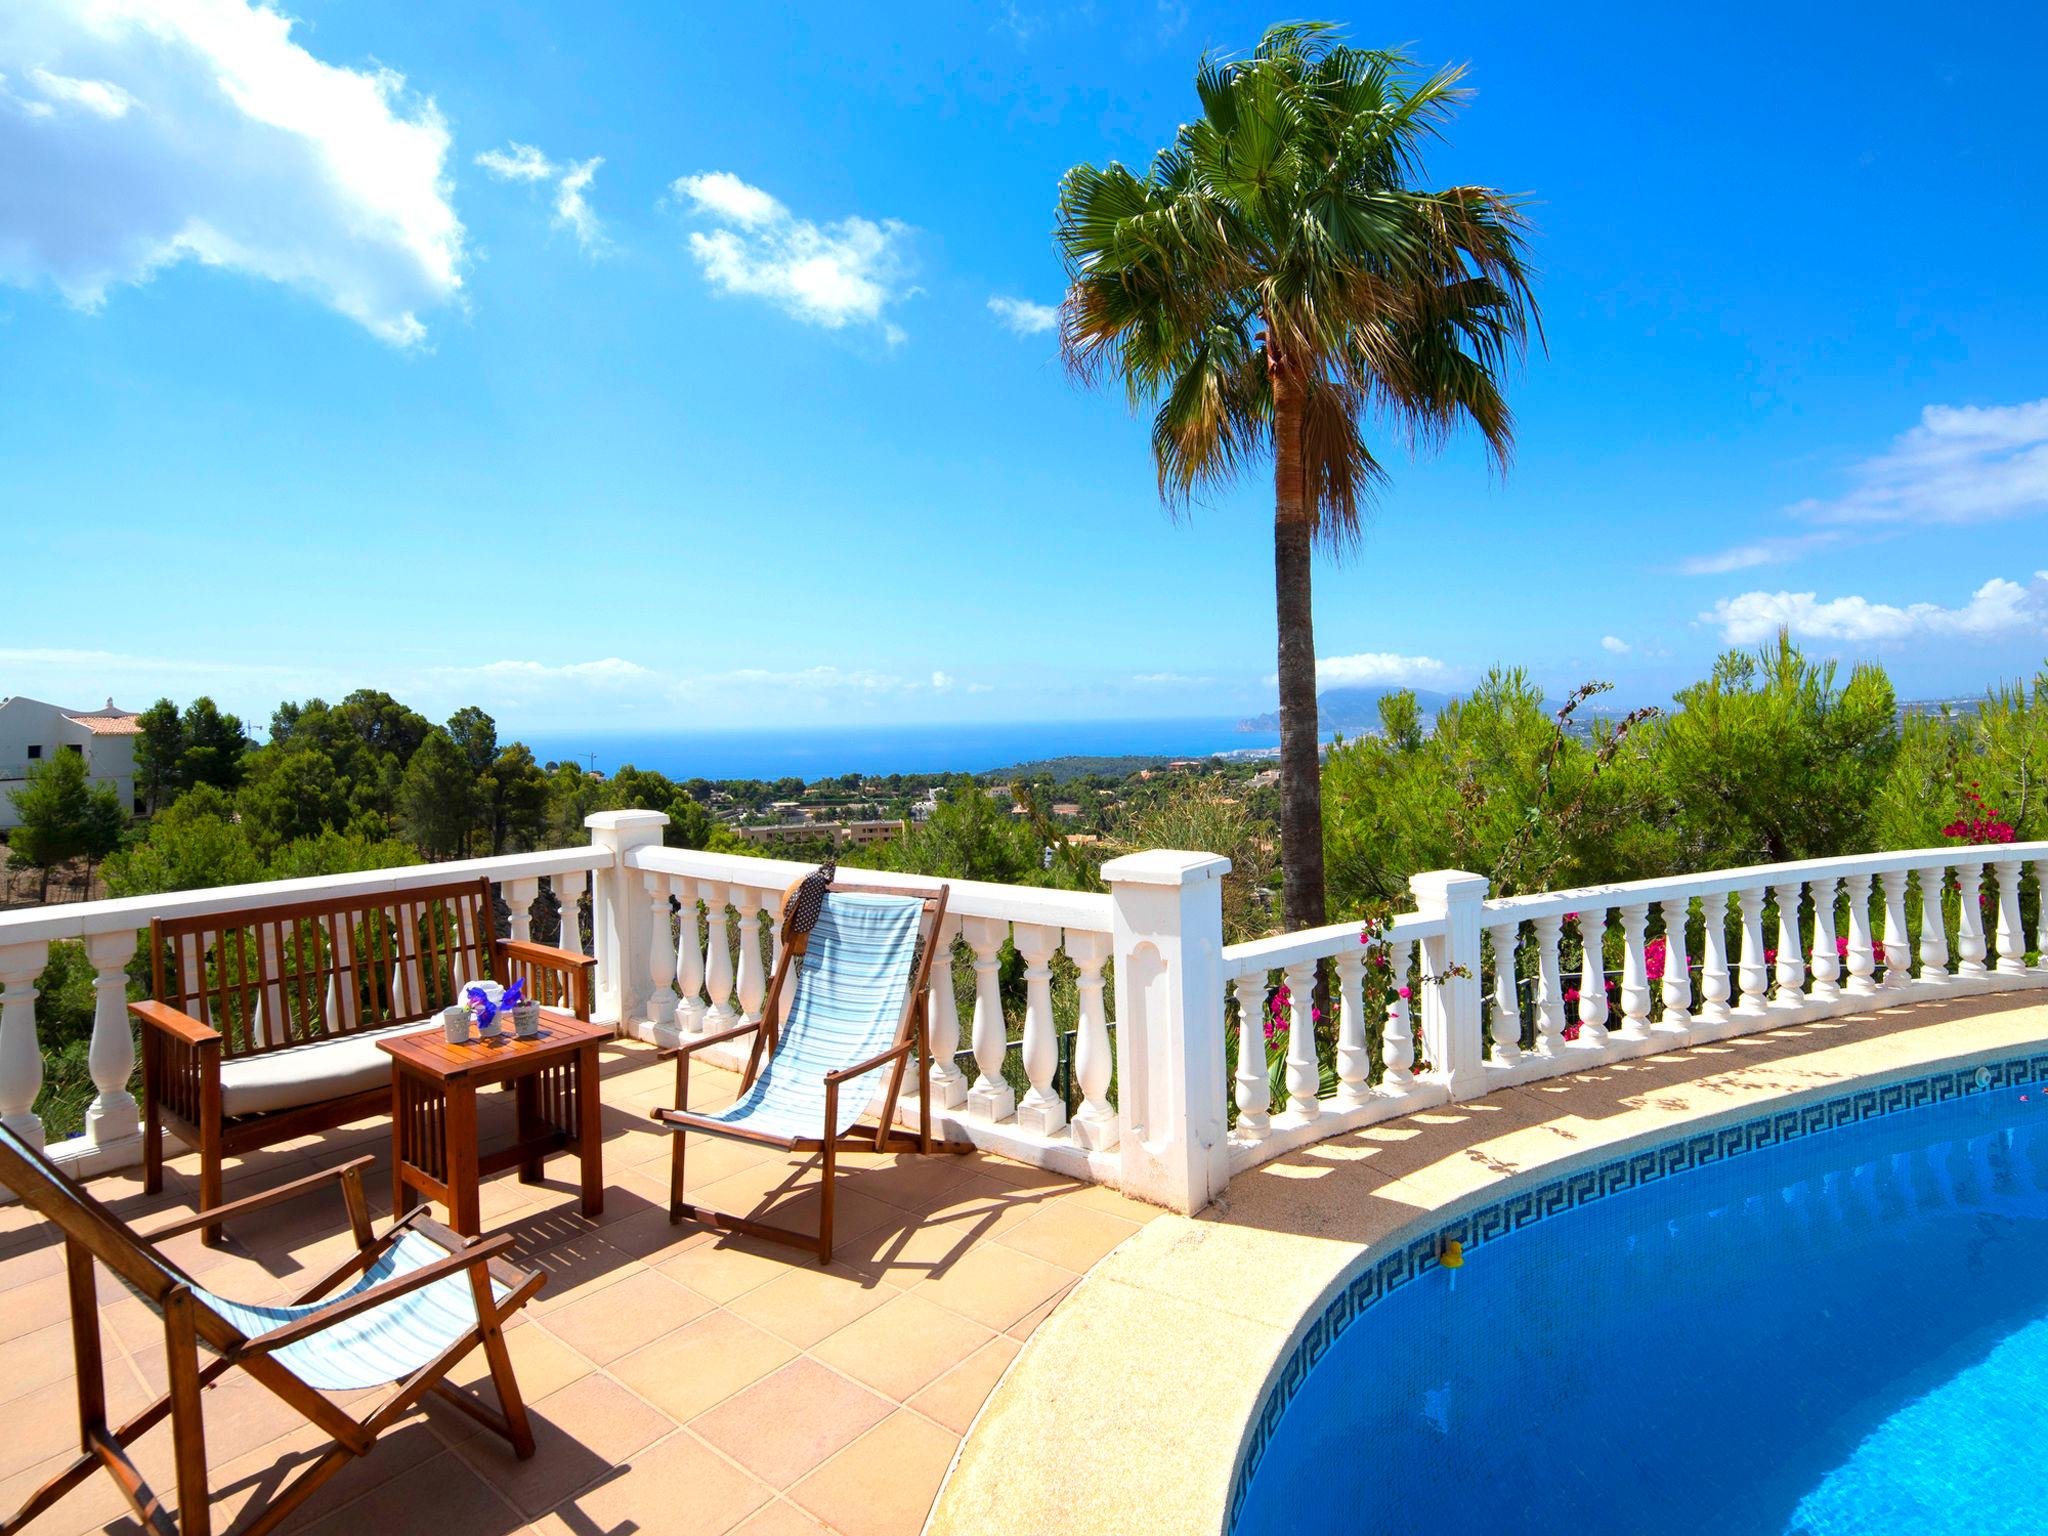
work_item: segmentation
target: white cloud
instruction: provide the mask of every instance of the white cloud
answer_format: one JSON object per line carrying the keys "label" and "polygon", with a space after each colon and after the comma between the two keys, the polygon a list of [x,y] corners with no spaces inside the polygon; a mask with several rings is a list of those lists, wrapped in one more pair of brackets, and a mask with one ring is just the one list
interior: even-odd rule
{"label": "white cloud", "polygon": [[934,691],[947,691],[953,686],[954,680],[951,675],[943,671],[934,671],[931,675],[931,686]]}
{"label": "white cloud", "polygon": [[1317,658],[1317,683],[1319,688],[1348,685],[1413,685],[1446,680],[1448,669],[1442,661],[1425,656],[1406,656],[1390,653],[1361,653],[1356,655]]}
{"label": "white cloud", "polygon": [[2048,508],[2048,399],[2000,407],[1927,406],[1917,425],[1896,439],[1888,450],[1851,468],[1852,488],[1844,497],[1803,501],[1790,510],[1822,522],[1970,523]]}
{"label": "white cloud", "polygon": [[1044,333],[1054,328],[1058,319],[1058,308],[1027,300],[999,295],[988,298],[987,306],[1010,331],[1019,336],[1030,336]]}
{"label": "white cloud", "polygon": [[1130,681],[1135,685],[1145,687],[1177,687],[1210,685],[1214,679],[1204,676],[1192,676],[1170,671],[1134,675]]}
{"label": "white cloud", "polygon": [[1750,592],[1721,600],[1699,618],[1720,628],[1725,642],[1742,646],[1767,640],[1782,627],[1801,639],[1874,643],[1938,637],[1985,638],[2048,631],[2048,572],[2036,572],[2031,587],[1997,577],[1983,584],[1964,606],[1953,608],[1922,602],[1901,606],[1872,602],[1858,595],[1821,601],[1815,592]]}
{"label": "white cloud", "polygon": [[48,284],[79,308],[96,309],[115,285],[146,283],[158,270],[189,259],[305,290],[388,341],[409,345],[425,337],[420,313],[459,298],[464,236],[444,173],[450,134],[433,102],[410,93],[401,74],[379,65],[352,68],[321,61],[292,39],[292,20],[252,0],[9,0],[0,13],[0,161],[8,169],[0,209],[0,282],[31,288]]}
{"label": "white cloud", "polygon": [[605,162],[598,156],[578,162],[556,163],[535,146],[511,140],[504,150],[489,150],[475,156],[475,163],[498,179],[535,184],[546,181],[555,181],[554,223],[572,231],[585,251],[596,253],[607,246],[600,221],[584,196],[597,170]]}
{"label": "white cloud", "polygon": [[1615,636],[1609,635],[1603,637],[1600,642],[1602,649],[1614,655],[1625,655],[1630,653],[1632,649],[1629,643]]}
{"label": "white cloud", "polygon": [[773,196],[726,171],[677,178],[670,190],[696,214],[718,227],[690,232],[688,245],[708,281],[727,293],[763,298],[798,320],[836,330],[852,325],[875,325],[892,346],[904,340],[902,330],[886,315],[889,306],[906,298],[908,226],[894,220],[874,221],[856,216],[824,224],[796,217]]}
{"label": "white cloud", "polygon": [[1762,538],[1710,553],[1688,557],[1680,562],[1678,569],[1686,575],[1716,575],[1793,561],[1808,553],[1844,543],[1846,535],[1833,531],[1818,531],[1806,534]]}

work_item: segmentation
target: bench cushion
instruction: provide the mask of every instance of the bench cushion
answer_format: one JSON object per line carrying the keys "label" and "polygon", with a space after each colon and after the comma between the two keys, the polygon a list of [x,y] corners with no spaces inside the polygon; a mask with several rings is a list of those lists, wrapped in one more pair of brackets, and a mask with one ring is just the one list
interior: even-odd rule
{"label": "bench cushion", "polygon": [[390,1085],[393,1059],[376,1045],[379,1040],[434,1027],[415,1020],[403,1025],[333,1037],[241,1058],[224,1059],[220,1067],[222,1114],[231,1117],[313,1105]]}

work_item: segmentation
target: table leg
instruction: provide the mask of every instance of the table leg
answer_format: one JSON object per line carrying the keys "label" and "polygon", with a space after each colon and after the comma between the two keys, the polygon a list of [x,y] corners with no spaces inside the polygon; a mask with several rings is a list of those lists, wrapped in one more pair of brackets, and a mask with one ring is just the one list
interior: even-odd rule
{"label": "table leg", "polygon": [[603,1138],[602,1110],[600,1098],[600,1062],[598,1044],[594,1039],[576,1054],[578,1106],[578,1152],[582,1181],[582,1209],[585,1216],[595,1217],[603,1212],[602,1142]]}
{"label": "table leg", "polygon": [[474,1084],[458,1079],[447,1084],[445,1162],[449,1192],[451,1225],[461,1234],[472,1237],[480,1235],[477,1109]]}
{"label": "table leg", "polygon": [[536,1144],[541,1134],[541,1120],[538,1108],[538,1078],[530,1075],[517,1079],[513,1085],[515,1096],[515,1135],[522,1145],[535,1146],[535,1150],[520,1164],[519,1178],[522,1183],[537,1184],[543,1180],[543,1155]]}
{"label": "table leg", "polygon": [[411,1208],[410,1191],[404,1177],[406,1162],[415,1154],[407,1134],[412,1119],[407,1110],[405,1079],[401,1071],[394,1066],[392,1092],[392,1213],[394,1220],[403,1217]]}

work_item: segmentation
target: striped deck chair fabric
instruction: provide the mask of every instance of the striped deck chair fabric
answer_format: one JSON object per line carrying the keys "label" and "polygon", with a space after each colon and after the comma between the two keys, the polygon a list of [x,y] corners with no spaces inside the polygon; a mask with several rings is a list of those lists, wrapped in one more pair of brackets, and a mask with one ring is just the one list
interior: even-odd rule
{"label": "striped deck chair fabric", "polygon": [[[474,1291],[467,1275],[454,1274],[279,1349],[270,1356],[311,1387],[330,1392],[354,1391],[405,1379],[479,1326]],[[426,1236],[404,1231],[352,1286],[316,1303],[304,1305],[253,1305],[231,1301],[194,1287],[197,1299],[247,1337],[253,1337],[331,1307],[338,1301],[446,1257],[449,1250]],[[510,1292],[494,1279],[493,1292],[501,1305]]]}
{"label": "striped deck chair fabric", "polygon": [[[794,1002],[781,1028],[778,1046],[749,1090],[731,1106],[702,1118],[791,1138],[816,1138],[825,1122],[825,1075],[875,1055],[893,1045],[912,983],[923,902],[918,898],[837,891],[828,894],[799,965]],[[851,1130],[880,1089],[886,1065],[841,1086],[835,1136]]]}

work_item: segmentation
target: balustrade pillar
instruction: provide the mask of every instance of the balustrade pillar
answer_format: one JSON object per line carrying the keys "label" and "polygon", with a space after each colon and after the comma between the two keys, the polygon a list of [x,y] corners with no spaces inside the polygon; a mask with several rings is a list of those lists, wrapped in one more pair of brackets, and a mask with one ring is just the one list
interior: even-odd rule
{"label": "balustrade pillar", "polygon": [[2015,860],[1999,862],[1993,865],[1998,888],[1997,953],[1996,972],[2006,975],[2021,975],[2025,973],[2025,944],[2021,921],[2020,900],[2021,863]]}
{"label": "balustrade pillar", "polygon": [[1314,962],[1303,962],[1287,968],[1284,973],[1289,993],[1290,1018],[1285,1072],[1289,1113],[1305,1122],[1317,1119],[1320,1111],[1320,1072],[1316,1049],[1313,1003],[1316,975]]}
{"label": "balustrade pillar", "polygon": [[34,1147],[43,1146],[43,1126],[33,1108],[43,1082],[43,1064],[37,1036],[34,1005],[37,994],[36,981],[48,963],[48,947],[46,942],[0,946],[0,1124]]}
{"label": "balustrade pillar", "polygon": [[1350,946],[1335,956],[1339,1013],[1337,1046],[1335,1053],[1338,1084],[1333,1103],[1340,1109],[1356,1109],[1370,1100],[1370,1060],[1368,1052],[1363,999],[1365,955],[1361,946]]}
{"label": "balustrade pillar", "polygon": [[1692,1020],[1692,991],[1687,940],[1687,923],[1690,904],[1689,897],[1662,900],[1659,906],[1664,929],[1665,951],[1663,971],[1659,987],[1663,1008],[1662,1017],[1652,1029],[1654,1035],[1680,1037],[1689,1036]]}
{"label": "balustrade pillar", "polygon": [[1771,887],[1777,900],[1778,920],[1778,939],[1775,967],[1777,993],[1771,1004],[1779,1008],[1795,1008],[1803,1005],[1806,974],[1799,912],[1803,891],[1803,882],[1792,882]]}
{"label": "balustrade pillar", "polygon": [[1842,995],[1838,980],[1841,973],[1841,960],[1838,951],[1835,916],[1837,882],[1831,878],[1818,878],[1810,883],[1813,911],[1811,955],[1812,986],[1810,994],[1815,1001],[1834,1002]]}
{"label": "balustrade pillar", "polygon": [[736,1026],[739,1020],[731,1006],[733,974],[728,921],[728,892],[722,884],[704,881],[698,888],[706,909],[706,938],[704,985],[709,1004],[704,1019],[705,1033],[718,1033]]}
{"label": "balustrade pillar", "polygon": [[973,951],[976,993],[971,1026],[971,1042],[979,1074],[966,1099],[969,1111],[985,1121],[996,1122],[1012,1119],[1016,1109],[1015,1093],[1002,1074],[1008,1047],[1007,1025],[1003,1014],[998,974],[1000,948],[1008,933],[1008,923],[996,919],[971,918],[963,920],[962,934]]}
{"label": "balustrade pillar", "polygon": [[1584,908],[1575,915],[1582,948],[1582,958],[1578,1007],[1579,1030],[1573,1048],[1586,1051],[1605,1051],[1610,1033],[1606,1026],[1611,1013],[1607,998],[1604,968],[1605,907]]}
{"label": "balustrade pillar", "polygon": [[1919,948],[1921,966],[1920,981],[1939,984],[1950,979],[1945,913],[1943,909],[1943,892],[1946,871],[1942,866],[1919,870],[1918,882],[1922,908],[1922,923]]}
{"label": "balustrade pillar", "polygon": [[514,941],[531,942],[531,905],[538,893],[538,879],[516,879],[504,882],[501,887],[508,909],[508,924],[510,936]]}
{"label": "balustrade pillar", "polygon": [[1489,927],[1494,961],[1494,979],[1488,1023],[1491,1040],[1491,1060],[1502,1066],[1512,1065],[1521,1058],[1521,1021],[1515,958],[1519,922],[1511,921]]}
{"label": "balustrade pillar", "polygon": [[1737,900],[1741,921],[1741,943],[1738,967],[1739,1000],[1735,1013],[1745,1016],[1756,1016],[1768,1006],[1769,971],[1766,964],[1762,928],[1766,891],[1760,887],[1738,891]]}
{"label": "balustrade pillar", "polygon": [[1067,1125],[1067,1112],[1055,1082],[1059,1057],[1057,1030],[1053,1018],[1050,985],[1052,956],[1059,944],[1060,930],[1051,926],[1015,924],[1013,941],[1024,963],[1026,1002],[1021,1054],[1028,1087],[1016,1110],[1018,1130],[1049,1137]]}
{"label": "balustrade pillar", "polygon": [[1242,973],[1232,980],[1232,992],[1238,1008],[1239,1036],[1234,1085],[1234,1100],[1237,1108],[1236,1131],[1243,1140],[1262,1141],[1269,1130],[1271,1091],[1265,1024],[1266,978],[1263,970]]}
{"label": "balustrade pillar", "polygon": [[1730,1001],[1732,993],[1728,963],[1726,926],[1729,895],[1725,892],[1713,892],[1700,897],[1703,926],[1699,1021],[1704,1024],[1717,1026],[1727,1024],[1731,1017]]}
{"label": "balustrade pillar", "polygon": [[114,933],[90,935],[84,944],[95,973],[95,1002],[92,1032],[88,1052],[88,1069],[98,1093],[85,1114],[85,1136],[99,1147],[140,1136],[138,1106],[129,1088],[135,1065],[135,1039],[127,1007],[127,963],[136,955],[135,931],[124,929]]}
{"label": "balustrade pillar", "polygon": [[1391,995],[1386,1008],[1383,1044],[1383,1085],[1399,1091],[1413,1085],[1414,1042],[1409,1005],[1409,979],[1414,947],[1412,940],[1389,945]]}
{"label": "balustrade pillar", "polygon": [[1647,982],[1645,947],[1645,928],[1648,910],[1647,904],[1629,904],[1618,909],[1624,940],[1624,950],[1620,994],[1623,1023],[1613,1038],[1630,1042],[1646,1042],[1650,1039],[1649,1016],[1651,997]]}
{"label": "balustrade pillar", "polygon": [[587,875],[578,869],[555,874],[549,878],[560,908],[560,931],[556,946],[576,955],[589,954],[583,938],[580,905],[582,893],[587,883]]}
{"label": "balustrade pillar", "polygon": [[2032,864],[2036,885],[2037,909],[2035,936],[2035,947],[2038,969],[2048,970],[2048,860],[2040,860]]}
{"label": "balustrade pillar", "polygon": [[1879,940],[1882,950],[1883,969],[1881,983],[1884,989],[1900,988],[1912,981],[1912,943],[1906,913],[1906,893],[1909,870],[1885,871],[1879,875],[1883,905],[1883,929]]}
{"label": "balustrade pillar", "polygon": [[1077,1026],[1073,1073],[1082,1101],[1072,1120],[1070,1139],[1083,1150],[1106,1151],[1117,1145],[1118,1133],[1117,1113],[1106,1097],[1113,1072],[1113,1054],[1105,1016],[1103,968],[1111,950],[1109,934],[1068,930],[1063,948],[1076,969]]}
{"label": "balustrade pillar", "polygon": [[961,933],[961,919],[949,916],[935,937],[936,949],[930,970],[929,1075],[931,1102],[935,1108],[950,1109],[965,1104],[969,1082],[955,1061],[959,1050],[960,1024],[953,975],[954,946]]}
{"label": "balustrade pillar", "polygon": [[1989,974],[1986,964],[1987,948],[1983,917],[1981,885],[1983,864],[1973,861],[1957,865],[1959,901],[1958,974],[1969,979]]}
{"label": "balustrade pillar", "polygon": [[1848,978],[1842,988],[1851,997],[1867,997],[1877,992],[1870,906],[1872,881],[1870,876],[1852,875],[1843,880],[1848,903],[1849,931],[1846,955]]}
{"label": "balustrade pillar", "polygon": [[654,1031],[655,1043],[670,1048],[680,1043],[680,1034],[676,1026],[677,996],[672,987],[676,963],[676,953],[672,931],[670,877],[657,873],[644,873],[641,884],[649,896],[650,918],[649,960],[651,987],[646,1013]]}
{"label": "balustrade pillar", "polygon": [[766,990],[760,918],[762,902],[760,892],[750,887],[735,887],[738,922],[737,932],[738,956],[736,990],[743,1022],[758,1022]]}
{"label": "balustrade pillar", "polygon": [[677,995],[675,1018],[681,1033],[698,1034],[705,1032],[706,1005],[702,996],[705,972],[705,958],[698,921],[698,893],[696,884],[689,879],[679,878],[672,882],[678,902],[674,982]]}
{"label": "balustrade pillar", "polygon": [[1544,916],[1531,920],[1530,926],[1536,945],[1538,963],[1534,1003],[1538,1036],[1535,1045],[1538,1057],[1555,1058],[1565,1049],[1564,1030],[1566,1026],[1560,974],[1560,949],[1562,918],[1555,916]]}

